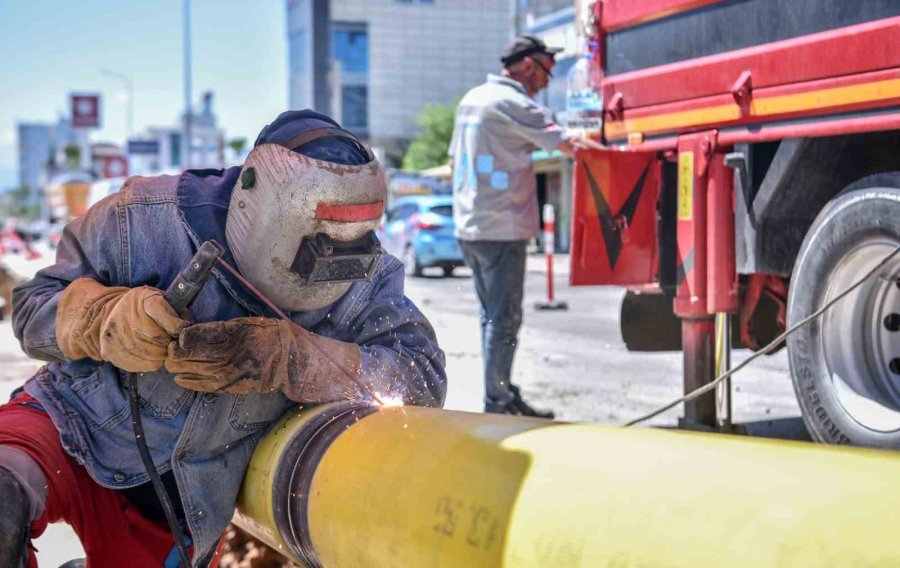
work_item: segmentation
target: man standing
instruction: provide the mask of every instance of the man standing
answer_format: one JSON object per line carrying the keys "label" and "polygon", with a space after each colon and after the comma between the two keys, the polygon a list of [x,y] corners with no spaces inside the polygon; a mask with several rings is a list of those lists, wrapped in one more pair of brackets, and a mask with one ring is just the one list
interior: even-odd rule
{"label": "man standing", "polygon": [[520,36],[505,49],[501,62],[504,68],[500,75],[489,74],[485,83],[470,90],[459,103],[449,152],[452,160],[456,232],[466,263],[473,271],[475,287],[480,301],[486,412],[553,418],[553,412],[536,410],[524,401],[518,388],[511,383],[511,369],[521,323],[527,240],[538,235],[539,221],[535,174],[531,154],[537,148],[572,155],[575,148],[600,148],[599,144],[588,139],[568,138],[554,121],[550,110],[536,103],[532,98],[549,84],[558,49],[548,48],[541,39],[530,36]]}
{"label": "man standing", "polygon": [[[235,499],[254,446],[281,414],[297,405],[349,399],[401,398],[408,404],[442,406],[446,390],[443,355],[427,320],[404,295],[402,263],[382,252],[374,235],[386,198],[385,174],[370,150],[331,119],[308,110],[285,112],[262,131],[244,165],[223,170],[189,170],[180,175],[129,179],[120,192],[103,200],[66,227],[54,264],[14,290],[14,329],[27,355],[48,361],[0,411],[0,568],[19,567],[35,561],[28,544],[51,522],[69,522],[82,541],[89,566],[177,567],[181,550],[165,521],[170,517],[181,542],[193,548],[192,566],[207,566],[233,514]],[[212,238],[226,246],[222,257],[229,267],[216,266],[187,313],[176,313],[162,295],[202,243]],[[129,415],[128,382],[136,382],[147,449],[175,510],[164,511],[140,458]]]}

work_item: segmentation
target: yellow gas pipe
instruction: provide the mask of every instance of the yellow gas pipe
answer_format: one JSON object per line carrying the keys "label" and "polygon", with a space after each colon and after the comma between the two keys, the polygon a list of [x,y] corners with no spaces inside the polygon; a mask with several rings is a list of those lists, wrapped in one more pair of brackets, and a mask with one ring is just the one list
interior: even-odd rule
{"label": "yellow gas pipe", "polygon": [[704,566],[754,567],[773,566],[900,566],[900,457],[890,452],[708,434],[557,423],[539,420],[408,407],[375,409],[349,405],[329,405],[301,412],[283,421],[261,442],[252,459],[239,500],[238,524],[285,554],[311,566],[351,568],[493,567]]}

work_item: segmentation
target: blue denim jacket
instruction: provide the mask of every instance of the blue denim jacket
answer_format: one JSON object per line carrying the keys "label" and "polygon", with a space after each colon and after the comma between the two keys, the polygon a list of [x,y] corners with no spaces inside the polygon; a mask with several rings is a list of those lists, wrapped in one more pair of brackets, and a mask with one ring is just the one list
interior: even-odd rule
{"label": "blue denim jacket", "polygon": [[[70,281],[87,276],[107,285],[134,287],[144,285],[165,289],[186,265],[201,242],[213,238],[225,245],[224,227],[229,199],[240,169],[189,171],[178,177],[132,178],[118,194],[108,197],[67,226],[58,250],[56,262],[14,290],[14,330],[27,355],[50,362],[28,381],[24,389],[42,403],[59,431],[63,446],[101,485],[119,490],[148,482],[132,433],[124,371],[105,363],[87,359],[70,362],[60,351],[55,338],[55,320],[59,295]],[[173,470],[199,559],[210,551],[231,519],[236,495],[254,446],[274,421],[295,404],[280,392],[262,394],[198,393],[177,386],[165,368],[138,377],[145,433],[158,472]],[[396,258],[383,256],[371,282],[355,283],[341,300],[321,310],[289,314],[296,323],[317,334],[361,345],[361,379],[377,392],[401,394],[409,404],[442,406],[446,392],[445,361],[429,322],[403,294],[403,267]],[[220,321],[250,315],[271,316],[267,308],[240,285],[227,271],[216,268],[189,310],[194,322]],[[234,266],[232,255],[227,250],[223,258]]]}

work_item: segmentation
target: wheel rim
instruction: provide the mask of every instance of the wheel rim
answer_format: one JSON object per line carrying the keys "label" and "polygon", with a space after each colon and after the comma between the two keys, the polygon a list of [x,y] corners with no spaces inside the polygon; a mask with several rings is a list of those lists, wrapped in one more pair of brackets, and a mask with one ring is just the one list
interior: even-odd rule
{"label": "wheel rim", "polygon": [[416,262],[415,253],[412,247],[408,246],[405,250],[403,260],[404,267],[406,275],[413,275],[415,272],[415,268]]}
{"label": "wheel rim", "polygon": [[[900,261],[893,261],[829,309],[822,318],[822,343],[824,356],[837,400],[852,419],[870,429],[882,432],[900,431],[900,279]],[[869,242],[854,249],[841,260],[829,277],[825,301],[829,301],[852,285],[892,251],[900,243],[880,242]]]}

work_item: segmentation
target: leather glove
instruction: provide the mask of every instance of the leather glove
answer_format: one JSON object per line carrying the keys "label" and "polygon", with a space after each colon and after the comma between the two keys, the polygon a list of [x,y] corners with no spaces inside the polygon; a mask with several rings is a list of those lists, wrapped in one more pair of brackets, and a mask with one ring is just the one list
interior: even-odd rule
{"label": "leather glove", "polygon": [[169,344],[188,323],[180,318],[164,298],[162,291],[148,286],[134,288],[105,286],[89,278],[79,278],[68,285],[60,297],[56,319],[56,337],[60,350],[71,360],[87,358],[106,361],[125,371],[136,372],[154,371],[163,365]]}
{"label": "leather glove", "polygon": [[283,320],[257,317],[245,317],[223,322],[194,324],[182,330],[177,342],[171,344],[165,366],[170,372],[177,373],[175,382],[186,389],[206,392],[221,391],[243,394],[253,391],[264,393],[280,389],[290,399],[298,402],[315,403],[362,398],[364,394],[356,381],[359,377],[360,354],[358,345],[316,335]]}

